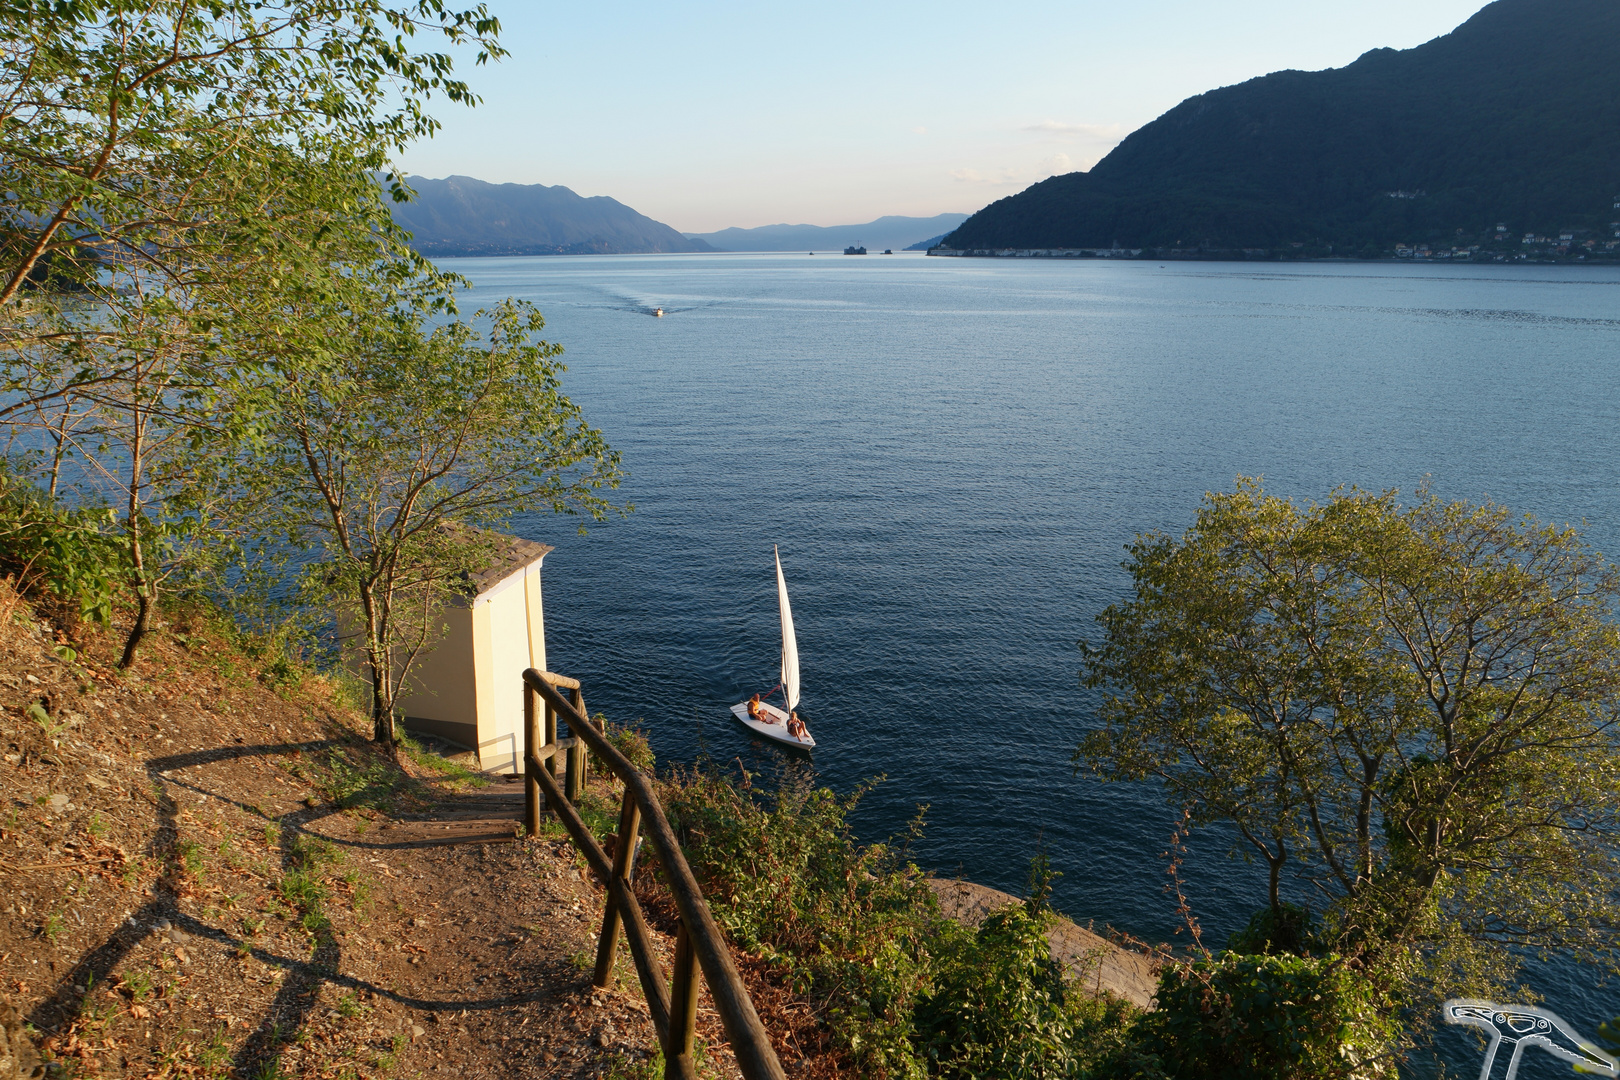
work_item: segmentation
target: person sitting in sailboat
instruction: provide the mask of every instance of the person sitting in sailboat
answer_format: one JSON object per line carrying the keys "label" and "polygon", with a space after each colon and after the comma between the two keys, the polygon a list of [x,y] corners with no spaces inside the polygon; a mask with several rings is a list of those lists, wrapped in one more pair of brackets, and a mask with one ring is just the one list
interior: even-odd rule
{"label": "person sitting in sailboat", "polygon": [[778,603],[782,632],[781,682],[764,696],[770,696],[781,690],[783,700],[781,706],[762,704],[758,694],[730,707],[731,714],[754,733],[767,739],[799,749],[811,749],[818,745],[805,724],[794,711],[800,698],[800,678],[797,645],[780,556],[775,554],[775,563]]}

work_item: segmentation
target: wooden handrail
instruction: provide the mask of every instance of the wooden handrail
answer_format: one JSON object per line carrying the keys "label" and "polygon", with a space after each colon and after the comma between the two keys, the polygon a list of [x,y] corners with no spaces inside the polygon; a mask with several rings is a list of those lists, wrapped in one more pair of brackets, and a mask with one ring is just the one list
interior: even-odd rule
{"label": "wooden handrail", "polygon": [[[577,680],[531,669],[524,671],[526,824],[531,836],[538,831],[540,789],[608,893],[594,983],[605,988],[610,977],[620,918],[666,1059],[666,1078],[694,1079],[693,1042],[699,970],[707,984],[739,1067],[747,1080],[785,1080],[784,1073],[725,942],[650,783],[588,720]],[[574,737],[590,747],[624,784],[625,793],[612,863],[571,805],[578,792],[563,792],[548,767],[560,750],[552,716],[563,718]],[[642,911],[630,885],[637,834],[643,827],[653,845],[680,918],[673,987],[667,987]],[[583,745],[570,750],[569,788],[583,780]],[[542,744],[534,699],[537,693],[547,706],[548,731]],[[557,690],[558,685],[573,691],[574,702],[565,699]],[[573,759],[576,754],[582,761],[576,772]]]}
{"label": "wooden handrail", "polygon": [[[546,671],[536,671],[537,675],[548,684],[566,689],[573,690],[581,689],[581,682],[574,678]],[[534,671],[537,669],[528,669]]]}

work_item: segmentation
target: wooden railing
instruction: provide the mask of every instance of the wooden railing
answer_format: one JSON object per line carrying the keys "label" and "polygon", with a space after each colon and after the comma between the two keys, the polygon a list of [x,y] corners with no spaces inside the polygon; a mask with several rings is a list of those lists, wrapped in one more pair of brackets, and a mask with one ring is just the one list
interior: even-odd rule
{"label": "wooden railing", "polygon": [[[555,813],[607,891],[593,984],[606,988],[612,977],[619,933],[622,926],[663,1053],[668,1079],[695,1080],[694,1043],[700,972],[706,982],[737,1062],[746,1080],[785,1080],[784,1073],[724,941],[649,781],[589,722],[578,680],[532,669],[523,672],[525,712],[525,825],[529,836],[539,833],[541,806]],[[679,915],[672,979],[668,981],[653,949],[651,933],[631,884],[638,838],[643,829],[653,847]],[[574,808],[585,786],[585,747],[595,752],[625,785],[611,863]],[[566,791],[556,780],[556,757],[566,752]],[[558,719],[567,724],[571,738],[558,739]],[[558,688],[569,690],[571,700],[564,698]]]}

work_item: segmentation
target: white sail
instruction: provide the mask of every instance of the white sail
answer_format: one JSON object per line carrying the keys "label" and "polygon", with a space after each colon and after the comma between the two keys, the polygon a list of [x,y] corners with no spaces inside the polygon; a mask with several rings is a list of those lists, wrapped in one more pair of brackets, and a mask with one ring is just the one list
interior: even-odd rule
{"label": "white sail", "polygon": [[776,566],[782,633],[782,654],[781,679],[786,699],[786,708],[790,712],[796,708],[800,695],[800,681],[796,639],[785,581],[780,562],[779,551],[776,555]]}

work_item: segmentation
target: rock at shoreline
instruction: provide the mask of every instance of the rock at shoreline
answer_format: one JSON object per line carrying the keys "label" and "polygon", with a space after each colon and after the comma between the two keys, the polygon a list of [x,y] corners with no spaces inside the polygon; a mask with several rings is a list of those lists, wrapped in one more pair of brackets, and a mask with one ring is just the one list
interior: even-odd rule
{"label": "rock at shoreline", "polygon": [[[1054,960],[1061,964],[1077,981],[1098,991],[1108,991],[1144,1009],[1150,1009],[1157,984],[1159,963],[1152,956],[1117,945],[1061,916],[1048,935]],[[929,880],[946,915],[966,925],[975,927],[996,910],[1023,901],[1011,894],[969,882],[934,878]]]}

